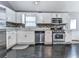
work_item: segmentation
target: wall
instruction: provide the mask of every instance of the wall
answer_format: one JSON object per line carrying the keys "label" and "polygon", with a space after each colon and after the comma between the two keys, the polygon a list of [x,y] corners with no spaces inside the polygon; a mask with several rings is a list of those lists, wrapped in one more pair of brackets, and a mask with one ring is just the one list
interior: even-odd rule
{"label": "wall", "polygon": [[[62,16],[61,17],[63,17],[63,22],[68,24],[67,25],[66,28],[68,32],[67,32],[67,34],[71,34],[72,36],[71,37],[73,36],[75,38],[75,33],[77,37],[79,34],[76,33],[79,33],[79,17],[78,16],[79,16],[79,13],[59,13],[59,14],[62,14]],[[23,12],[23,13],[27,13],[27,15],[31,15],[34,16],[34,15],[37,16],[37,21],[39,21],[40,22],[41,21],[42,22],[42,20],[41,19],[49,21],[48,20],[51,20],[51,18],[53,18],[53,13],[46,13],[46,14],[45,13],[42,13],[42,14],[41,13],[32,13],[30,12],[30,14],[26,12]],[[70,21],[71,19],[77,19],[77,29],[75,31],[74,30],[70,31]],[[44,18],[41,18],[41,16]],[[48,17],[47,14],[48,14]],[[22,13],[22,12],[21,13]],[[50,15],[50,16],[49,16]],[[43,16],[44,16],[44,17]]]}
{"label": "wall", "polygon": [[[72,39],[78,39],[79,40],[78,38],[79,34],[78,35],[79,31],[79,14],[77,13],[68,13],[69,15],[64,14],[66,15],[62,15],[67,17],[64,18],[64,22],[65,22],[69,23],[67,24],[68,28],[69,31],[70,29],[69,30],[70,26],[69,28],[70,23],[70,19],[77,19],[77,30],[73,31],[75,30],[70,31]],[[13,9],[7,1],[0,1],[0,4],[2,4],[12,9]],[[49,19],[49,16],[48,17]],[[46,20],[46,19],[45,18],[45,20]]]}
{"label": "wall", "polygon": [[[79,13],[58,13],[63,15],[60,17],[63,17],[63,22],[66,23],[67,23],[66,30],[67,30],[66,37],[66,41],[77,40],[79,40],[78,37],[79,39]],[[76,19],[77,21],[77,29],[75,30],[70,30],[70,23],[71,19]],[[45,15],[44,13],[44,17],[45,17],[44,20],[49,20],[54,17],[51,16],[47,16],[46,14],[51,14],[53,13],[46,13]],[[38,17],[39,17],[39,22],[40,20],[40,16],[43,16],[41,13]],[[39,13],[38,12],[38,14],[39,14]],[[46,18],[45,16],[46,15]],[[51,17],[51,18],[50,19],[50,17]],[[38,22],[38,19],[37,20]]]}
{"label": "wall", "polygon": [[71,14],[68,15],[70,15],[70,19],[76,19],[77,23],[76,26],[77,24],[77,29],[76,30],[72,30],[70,31],[71,33],[72,40],[79,40],[79,13],[75,13]]}

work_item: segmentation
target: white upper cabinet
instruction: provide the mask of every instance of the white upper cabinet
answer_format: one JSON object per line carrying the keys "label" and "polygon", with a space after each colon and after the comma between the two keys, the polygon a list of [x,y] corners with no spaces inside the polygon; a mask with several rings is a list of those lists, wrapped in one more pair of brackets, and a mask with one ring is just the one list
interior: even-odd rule
{"label": "white upper cabinet", "polygon": [[18,12],[16,12],[16,22],[18,23],[22,23],[22,13]]}
{"label": "white upper cabinet", "polygon": [[63,23],[69,23],[70,21],[69,17],[70,19],[69,14],[70,13],[62,13],[62,17]]}
{"label": "white upper cabinet", "polygon": [[37,19],[37,13],[33,13],[29,12],[31,13],[23,12],[16,12],[16,17],[17,21],[15,22],[19,23],[23,23],[24,25],[26,17],[27,16],[35,16]]}
{"label": "white upper cabinet", "polygon": [[36,22],[39,23],[52,23],[51,20],[52,22],[52,18],[62,18],[63,22],[66,23],[67,23],[66,19],[67,21],[69,16],[68,17],[68,13],[38,13],[26,12],[16,12],[16,19],[17,21],[15,22],[20,23],[25,23],[26,16],[35,16],[36,18]]}
{"label": "white upper cabinet", "polygon": [[37,16],[38,16],[37,23],[52,23],[51,20],[52,22],[52,18],[62,18],[63,22],[63,23],[67,23],[66,19],[67,21],[69,16],[68,17],[68,13],[38,13]]}
{"label": "white upper cabinet", "polygon": [[21,23],[25,24],[25,19],[26,13],[22,12],[16,12],[16,21],[17,23]]}
{"label": "white upper cabinet", "polygon": [[63,23],[68,23],[69,21],[68,22],[69,18],[69,14],[67,13],[52,13],[52,18],[62,18]]}
{"label": "white upper cabinet", "polygon": [[8,8],[6,8],[6,14],[8,23],[9,22],[16,22],[15,15],[15,11],[12,10]]}
{"label": "white upper cabinet", "polygon": [[6,7],[2,5],[0,5],[0,19],[5,20],[6,20]]}
{"label": "white upper cabinet", "polygon": [[2,10],[0,6],[0,19],[5,20],[6,20],[6,9],[4,7]]}
{"label": "white upper cabinet", "polygon": [[52,19],[51,14],[52,13],[39,13],[38,16],[37,23],[51,23],[51,17]]}
{"label": "white upper cabinet", "polygon": [[64,14],[60,13],[52,13],[52,18],[62,18],[62,15]]}

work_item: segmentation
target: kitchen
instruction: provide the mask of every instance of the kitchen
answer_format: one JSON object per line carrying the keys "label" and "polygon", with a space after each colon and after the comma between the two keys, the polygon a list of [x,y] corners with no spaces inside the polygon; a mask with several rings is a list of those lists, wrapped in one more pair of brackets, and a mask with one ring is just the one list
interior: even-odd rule
{"label": "kitchen", "polygon": [[[2,57],[2,54],[1,57],[8,58],[36,58],[44,58],[42,57],[50,58],[54,57],[55,58],[61,58],[73,57],[73,53],[67,56],[66,56],[63,54],[66,54],[66,51],[64,50],[68,50],[68,47],[77,47],[78,49],[79,39],[79,26],[78,28],[79,22],[79,15],[78,11],[79,9],[77,8],[79,4],[79,2],[75,1],[76,2],[70,1],[39,1],[0,1],[0,29],[3,34],[4,35],[0,36],[0,40],[5,40],[0,42],[2,48],[1,52],[4,48],[5,49],[5,52]],[[59,55],[58,53],[54,51],[52,53],[52,49],[53,49],[59,52]],[[21,51],[25,54],[20,54],[21,52]],[[48,6],[49,8],[49,9],[47,8]],[[58,6],[56,7],[54,6]],[[2,44],[3,42],[4,44]],[[2,46],[4,45],[4,47]],[[78,53],[77,51],[76,53]],[[5,57],[4,55],[5,53]],[[65,56],[61,56],[63,55]],[[58,7],[59,6],[59,9]],[[54,53],[56,54],[53,54]],[[78,56],[77,57],[78,59]]]}

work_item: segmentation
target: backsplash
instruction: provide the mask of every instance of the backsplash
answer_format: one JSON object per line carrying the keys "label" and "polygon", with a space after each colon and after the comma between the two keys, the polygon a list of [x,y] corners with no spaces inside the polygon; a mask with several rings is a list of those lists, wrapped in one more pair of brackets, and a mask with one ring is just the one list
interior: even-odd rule
{"label": "backsplash", "polygon": [[37,24],[37,27],[43,27],[47,28],[54,27],[53,25],[49,25],[47,24],[43,25],[41,24]]}
{"label": "backsplash", "polygon": [[25,27],[25,25],[20,23],[16,23],[10,22],[6,22],[6,26],[9,27]]}

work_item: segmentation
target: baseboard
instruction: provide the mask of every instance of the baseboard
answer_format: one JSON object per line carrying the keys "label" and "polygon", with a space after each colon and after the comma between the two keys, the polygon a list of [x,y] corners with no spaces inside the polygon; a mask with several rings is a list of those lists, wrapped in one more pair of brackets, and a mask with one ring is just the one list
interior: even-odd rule
{"label": "baseboard", "polygon": [[35,43],[35,45],[44,45],[44,43]]}

